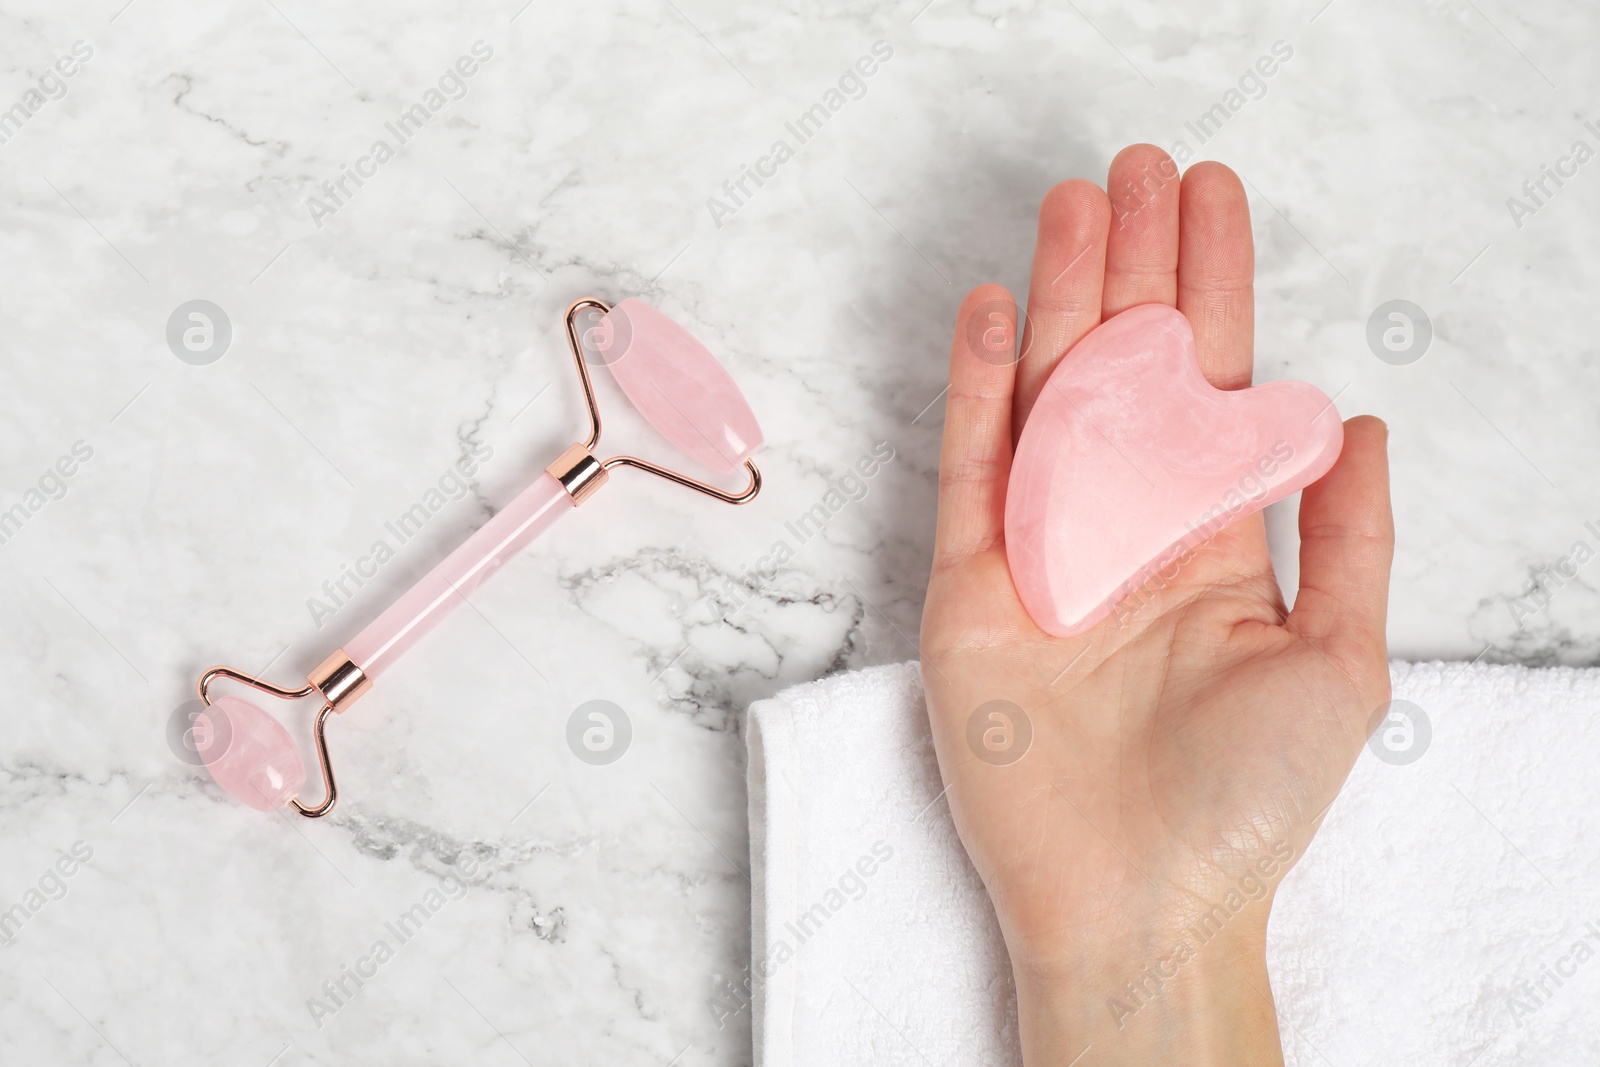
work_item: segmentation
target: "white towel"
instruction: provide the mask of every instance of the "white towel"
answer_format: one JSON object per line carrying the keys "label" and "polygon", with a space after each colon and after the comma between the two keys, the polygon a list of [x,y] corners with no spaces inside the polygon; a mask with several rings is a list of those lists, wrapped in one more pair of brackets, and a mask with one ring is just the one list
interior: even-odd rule
{"label": "white towel", "polygon": [[[1269,932],[1269,961],[1289,1065],[1405,1064],[1411,1066],[1600,1065],[1600,726],[1600,671],[1433,663],[1393,665],[1394,695],[1422,707],[1432,727],[1432,740],[1416,762],[1392,765],[1364,752],[1311,848],[1280,889]],[[929,736],[915,663],[866,670],[796,687],[751,706],[748,725],[756,1049],[758,1067],[1019,1064],[1014,999],[1006,953],[988,899],[953,830]]]}

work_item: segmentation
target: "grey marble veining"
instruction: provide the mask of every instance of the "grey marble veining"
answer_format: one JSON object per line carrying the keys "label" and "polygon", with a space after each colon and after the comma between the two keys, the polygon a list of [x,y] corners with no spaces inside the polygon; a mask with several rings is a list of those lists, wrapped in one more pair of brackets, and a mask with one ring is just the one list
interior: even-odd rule
{"label": "grey marble veining", "polygon": [[[1528,8],[1497,2],[1213,4],[900,3],[769,8],[698,0],[427,5],[32,3],[0,13],[0,322],[0,509],[24,508],[0,547],[0,686],[8,696],[0,753],[0,910],[21,903],[28,917],[0,949],[0,1058],[37,1063],[749,1063],[748,1013],[718,1020],[709,1006],[748,963],[748,873],[739,716],[749,701],[832,671],[912,657],[929,553],[948,326],[962,291],[991,278],[1024,292],[1037,202],[1056,179],[1103,176],[1116,148],[1138,139],[1233,165],[1248,182],[1258,251],[1257,377],[1301,377],[1390,422],[1399,538],[1390,621],[1395,655],[1592,665],[1600,655],[1600,495],[1593,486],[1600,365],[1592,338],[1600,195],[1594,115],[1596,12],[1574,3]],[[653,301],[725,358],[764,421],[766,489],[750,507],[731,511],[627,472],[495,579],[329,731],[345,798],[328,821],[252,817],[170,753],[164,730],[201,669],[217,660],[296,679],[515,493],[579,432],[582,411],[559,331],[562,308],[583,294]],[[472,478],[330,615],[312,604],[461,459],[487,450]],[[621,762],[591,767],[567,748],[567,717],[591,698],[626,708],[634,741]],[[1368,316],[1394,298],[1422,306],[1434,336],[1421,360],[1396,367],[1368,348]],[[230,349],[206,367],[179,361],[165,338],[175,308],[212,300],[232,323]],[[878,448],[893,456],[806,537],[793,524]],[[1270,516],[1285,581],[1294,583],[1292,513]],[[640,426],[610,418],[608,449],[655,448]],[[421,903],[428,919],[402,939],[390,926]],[[1246,78],[1263,56],[1286,53],[1270,77]]]}

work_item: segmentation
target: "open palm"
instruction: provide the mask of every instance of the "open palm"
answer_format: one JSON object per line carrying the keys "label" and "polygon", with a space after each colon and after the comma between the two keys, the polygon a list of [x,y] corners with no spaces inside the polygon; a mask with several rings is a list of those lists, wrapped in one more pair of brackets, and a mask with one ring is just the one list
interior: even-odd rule
{"label": "open palm", "polygon": [[[1035,627],[1015,594],[1006,562],[1003,517],[1012,448],[1049,372],[1100,321],[1138,303],[1174,305],[1192,324],[1202,373],[1220,389],[1247,387],[1253,363],[1253,249],[1246,198],[1236,175],[1219,164],[1198,164],[1182,177],[1161,150],[1144,144],[1124,150],[1111,165],[1108,194],[1089,182],[1069,181],[1052,189],[1042,205],[1020,361],[992,357],[996,332],[1016,328],[1009,293],[997,286],[978,287],[962,302],[952,347],[935,553],[922,627],[923,673],[935,742],[958,831],[992,897],[1012,957],[1028,1031],[1028,987],[1070,981],[1093,983],[1099,1021],[1120,1030],[1182,972],[1205,973],[1192,959],[1263,939],[1271,891],[1304,848],[1364,744],[1370,718],[1389,697],[1384,628],[1392,542],[1384,425],[1373,418],[1350,419],[1338,463],[1300,502],[1301,582],[1292,613],[1284,610],[1259,513],[1218,533],[1141,594],[1137,609],[1072,638],[1055,638]],[[1264,975],[1255,994],[1271,1015]],[[1152,964],[1163,981],[1140,979]],[[1145,983],[1123,994],[1123,978]]]}

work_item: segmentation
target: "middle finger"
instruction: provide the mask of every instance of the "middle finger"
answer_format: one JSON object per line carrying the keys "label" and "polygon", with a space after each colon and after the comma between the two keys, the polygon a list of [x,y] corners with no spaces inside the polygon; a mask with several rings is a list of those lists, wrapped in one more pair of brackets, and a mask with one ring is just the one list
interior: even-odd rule
{"label": "middle finger", "polygon": [[1147,303],[1176,304],[1179,245],[1179,171],[1169,154],[1152,145],[1140,143],[1121,150],[1112,162],[1108,176],[1108,192],[1113,212],[1108,238],[1102,315],[1107,318],[1135,305]]}

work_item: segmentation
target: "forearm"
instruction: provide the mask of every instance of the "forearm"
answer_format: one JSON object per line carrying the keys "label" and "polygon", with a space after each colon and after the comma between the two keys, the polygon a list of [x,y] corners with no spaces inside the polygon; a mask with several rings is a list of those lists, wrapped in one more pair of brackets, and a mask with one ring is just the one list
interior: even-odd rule
{"label": "forearm", "polygon": [[1138,938],[1138,944],[1095,946],[1068,965],[1043,970],[1024,963],[1015,966],[1023,1060],[1027,1067],[1213,1067],[1279,1067],[1283,1060],[1265,961],[1265,932],[1253,927],[1222,930],[1203,943],[1195,930]]}

